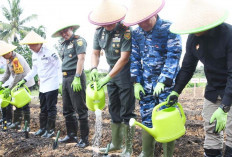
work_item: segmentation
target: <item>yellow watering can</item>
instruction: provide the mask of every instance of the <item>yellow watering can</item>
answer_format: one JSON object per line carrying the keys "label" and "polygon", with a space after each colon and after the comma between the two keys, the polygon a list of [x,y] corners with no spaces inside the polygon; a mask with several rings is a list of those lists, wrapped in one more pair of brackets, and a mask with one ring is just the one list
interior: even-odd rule
{"label": "yellow watering can", "polygon": [[15,86],[11,91],[11,93],[12,101],[5,101],[7,102],[17,107],[17,108],[21,108],[27,104],[31,101],[31,93],[27,86],[25,85],[22,87]]}
{"label": "yellow watering can", "polygon": [[92,111],[96,111],[98,109],[102,110],[105,106],[105,93],[103,88],[101,88],[98,92],[97,88],[97,84],[96,82],[92,82],[87,85],[86,94],[86,104],[89,110],[90,109]]}
{"label": "yellow watering can", "polygon": [[4,94],[2,94],[4,90],[4,89],[3,87],[0,91],[0,97],[1,101],[0,99],[1,108],[4,108],[8,106],[11,99],[11,96],[7,97],[9,98],[4,98]]}
{"label": "yellow watering can", "polygon": [[155,140],[161,143],[165,143],[176,140],[177,139],[184,135],[186,130],[185,127],[186,118],[182,107],[180,104],[181,103],[176,103],[178,107],[179,108],[173,107],[166,108],[158,111],[157,111],[159,108],[167,104],[167,102],[163,102],[155,107],[153,110],[152,115],[152,122],[153,128],[149,128],[138,122],[133,118],[131,118],[129,123],[131,127],[132,126],[137,125],[144,129],[145,130],[151,135],[153,136]]}

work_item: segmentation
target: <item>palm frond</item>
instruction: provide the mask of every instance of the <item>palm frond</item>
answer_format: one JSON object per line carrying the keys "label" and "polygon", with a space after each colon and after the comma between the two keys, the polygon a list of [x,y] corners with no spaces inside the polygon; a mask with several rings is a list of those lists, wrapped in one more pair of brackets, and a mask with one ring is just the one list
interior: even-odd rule
{"label": "palm frond", "polygon": [[10,21],[12,18],[10,11],[5,7],[2,7],[2,12],[5,18]]}
{"label": "palm frond", "polygon": [[21,20],[19,24],[22,25],[25,23],[37,18],[37,15],[36,14],[32,14],[31,16],[24,18],[26,19]]}

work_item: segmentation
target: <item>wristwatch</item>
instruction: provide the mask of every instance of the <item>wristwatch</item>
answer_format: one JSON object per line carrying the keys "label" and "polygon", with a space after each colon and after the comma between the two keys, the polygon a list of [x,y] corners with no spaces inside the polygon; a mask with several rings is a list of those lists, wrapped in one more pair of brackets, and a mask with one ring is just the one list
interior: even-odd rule
{"label": "wristwatch", "polygon": [[77,73],[76,72],[75,77],[80,77],[81,75]]}
{"label": "wristwatch", "polygon": [[220,107],[225,113],[229,112],[230,108],[230,106],[222,104],[221,103]]}

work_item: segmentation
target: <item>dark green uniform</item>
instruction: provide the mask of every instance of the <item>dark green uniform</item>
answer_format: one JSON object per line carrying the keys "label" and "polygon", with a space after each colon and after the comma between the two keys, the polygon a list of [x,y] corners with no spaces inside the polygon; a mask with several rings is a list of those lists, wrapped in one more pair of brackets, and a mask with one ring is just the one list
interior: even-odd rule
{"label": "dark green uniform", "polygon": [[62,94],[63,102],[63,114],[65,118],[66,121],[67,135],[71,137],[77,136],[77,130],[78,126],[77,119],[75,113],[78,113],[79,117],[80,125],[81,136],[84,138],[87,138],[89,132],[88,123],[88,109],[87,109],[85,101],[86,95],[85,91],[86,87],[86,79],[85,74],[83,71],[80,77],[81,80],[82,90],[78,92],[74,92],[72,88],[71,89],[71,85],[76,73],[76,68],[78,60],[78,55],[86,52],[87,43],[86,43],[85,39],[79,36],[75,36],[73,35],[70,39],[63,42],[62,44],[61,53],[62,62],[63,82]]}
{"label": "dark green uniform", "polygon": [[[134,91],[130,75],[130,60],[117,75],[113,78],[111,80],[107,85],[108,94],[109,98],[109,110],[113,123],[118,123],[123,122],[128,124],[130,118],[135,117],[134,111],[135,105]],[[114,66],[120,57],[122,52],[127,51],[131,51],[131,28],[124,27],[121,23],[117,23],[116,27],[112,31],[108,31],[101,27],[96,30],[94,38],[94,43],[93,48],[96,50],[104,50],[105,52],[106,58],[111,70]]]}

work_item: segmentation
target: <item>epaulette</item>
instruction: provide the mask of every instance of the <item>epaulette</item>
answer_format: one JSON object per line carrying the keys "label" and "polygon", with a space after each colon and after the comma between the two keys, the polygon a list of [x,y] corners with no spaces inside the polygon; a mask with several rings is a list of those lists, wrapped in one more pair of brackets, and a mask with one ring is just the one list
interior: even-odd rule
{"label": "epaulette", "polygon": [[125,31],[130,27],[125,26],[121,21],[120,25],[121,29]]}
{"label": "epaulette", "polygon": [[97,26],[96,29],[97,30],[103,27],[101,26]]}
{"label": "epaulette", "polygon": [[78,35],[75,35],[74,38],[77,39],[81,36]]}

